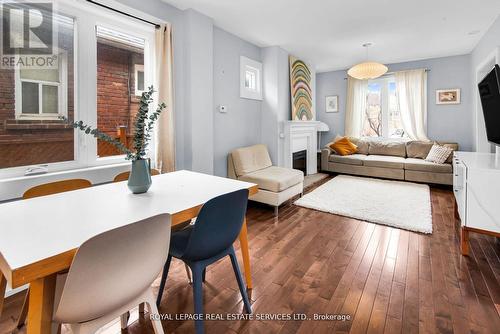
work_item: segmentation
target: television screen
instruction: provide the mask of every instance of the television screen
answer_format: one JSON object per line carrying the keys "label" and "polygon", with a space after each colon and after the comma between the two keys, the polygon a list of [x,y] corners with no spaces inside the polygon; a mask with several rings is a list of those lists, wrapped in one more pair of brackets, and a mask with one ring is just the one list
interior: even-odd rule
{"label": "television screen", "polygon": [[495,67],[478,85],[485,122],[487,137],[489,141],[500,146],[500,68],[498,64]]}

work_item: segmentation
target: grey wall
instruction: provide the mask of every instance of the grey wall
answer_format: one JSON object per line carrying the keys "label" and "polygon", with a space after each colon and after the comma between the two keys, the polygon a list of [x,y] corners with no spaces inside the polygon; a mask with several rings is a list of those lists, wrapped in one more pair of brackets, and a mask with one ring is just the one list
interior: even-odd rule
{"label": "grey wall", "polygon": [[[317,90],[316,95],[317,99],[316,100],[316,116],[317,120],[326,123],[329,127],[331,131],[321,133],[321,145],[322,147],[338,134],[344,134],[345,107],[347,92],[346,71],[334,71],[330,72],[317,73],[316,86]],[[338,95],[338,113],[325,113],[325,98],[332,95]]]}
{"label": "grey wall", "polygon": [[[200,13],[190,9],[182,11],[159,0],[151,0],[139,2],[132,0],[100,0],[123,10],[149,19],[170,22],[173,28],[174,60],[174,107],[176,151],[176,169],[188,169],[226,177],[226,155],[232,148],[260,143],[261,101],[243,99],[239,98],[239,60],[240,54],[259,61],[261,61],[260,48],[214,26],[212,19]],[[216,107],[222,103],[228,107],[227,115],[216,112]]]}
{"label": "grey wall", "polygon": [[209,174],[213,174],[214,170],[213,160],[214,154],[214,135],[212,106],[213,102],[213,31],[213,24],[212,19],[189,8],[185,12],[185,57],[187,61],[184,72],[185,96],[185,115],[184,134],[186,142],[190,148],[185,155],[185,164],[192,170]]}
{"label": "grey wall", "polygon": [[282,156],[284,141],[279,135],[282,131],[282,122],[291,118],[290,111],[290,92],[288,64],[288,52],[277,46],[267,47],[262,49],[262,59],[264,70],[264,99],[262,107],[262,117],[260,121],[261,125],[260,131],[261,135],[261,142],[267,145],[271,159],[275,165],[283,165]]}
{"label": "grey wall", "polygon": [[480,41],[473,50],[471,54],[471,66],[473,70],[479,65],[480,65],[487,56],[493,52],[496,48],[500,46],[500,15],[489,29],[483,36]]}
{"label": "grey wall", "polygon": [[[472,150],[473,146],[472,108],[470,64],[470,55],[457,56],[431,59],[419,61],[389,64],[389,71],[396,71],[420,68],[427,68],[431,70],[428,74],[428,120],[427,133],[429,137],[434,140],[458,142],[461,150]],[[323,146],[337,134],[343,134],[344,130],[345,105],[346,97],[346,71],[336,71],[317,74],[317,115],[319,120],[328,124],[331,131],[322,137]],[[455,105],[435,105],[435,90],[444,88],[461,88],[461,104]],[[339,95],[339,114],[325,113],[325,99],[326,95]]]}
{"label": "grey wall", "polygon": [[[240,98],[240,56],[244,56],[257,61],[261,61],[261,53],[260,48],[237,37],[221,29],[214,27],[213,34],[214,47],[213,52],[213,76],[214,98],[213,107],[209,109],[213,113],[214,143],[214,165],[215,175],[222,176],[227,176],[227,166],[226,161],[228,152],[236,148],[260,143],[260,126],[262,101]],[[221,113],[217,110],[219,105],[226,105],[227,113]]]}
{"label": "grey wall", "polygon": [[[476,78],[476,72],[481,65],[495,52],[497,59],[493,62],[500,63],[500,52],[496,49],[500,47],[500,15],[482,38],[471,53],[471,72],[473,99],[474,100],[473,107],[475,117],[474,117],[472,121],[474,125],[474,136],[475,140],[474,145],[475,150],[482,152],[493,152],[493,145],[487,141],[483,114],[480,105],[476,85],[479,78]],[[485,74],[482,72],[481,76]]]}

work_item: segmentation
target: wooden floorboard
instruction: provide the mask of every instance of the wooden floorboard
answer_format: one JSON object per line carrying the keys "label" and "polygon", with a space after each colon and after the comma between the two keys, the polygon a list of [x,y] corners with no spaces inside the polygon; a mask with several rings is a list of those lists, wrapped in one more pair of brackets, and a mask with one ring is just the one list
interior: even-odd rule
{"label": "wooden floorboard", "polygon": [[[454,199],[451,190],[434,186],[431,190],[433,218],[433,235],[425,235],[303,208],[289,203],[281,207],[279,218],[274,218],[272,208],[253,203],[249,206],[247,220],[253,270],[254,288],[250,294],[254,315],[303,314],[310,319],[315,314],[343,314],[351,318],[345,321],[277,320],[248,320],[206,321],[206,333],[406,333],[498,333],[500,326],[500,244],[492,237],[471,233],[470,256],[464,258],[460,253],[457,226],[454,216]],[[209,313],[243,314],[243,306],[229,259],[224,259],[208,268],[204,289],[205,311]],[[159,312],[172,315],[193,312],[192,287],[187,282],[183,265],[178,261],[173,262]],[[20,294],[7,299],[0,321],[0,333],[12,333],[24,297]],[[195,330],[192,321],[167,320],[162,323],[166,333],[191,333]],[[148,318],[140,318],[129,326],[128,333],[154,333]],[[160,283],[157,279],[152,287],[156,292]],[[235,244],[240,262],[239,245]]]}

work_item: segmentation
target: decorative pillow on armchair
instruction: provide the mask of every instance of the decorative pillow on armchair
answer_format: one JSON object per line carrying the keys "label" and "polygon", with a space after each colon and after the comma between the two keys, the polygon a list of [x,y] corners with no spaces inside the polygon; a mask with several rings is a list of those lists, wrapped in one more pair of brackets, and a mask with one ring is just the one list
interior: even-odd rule
{"label": "decorative pillow on armchair", "polygon": [[453,149],[449,147],[440,145],[434,144],[430,150],[426,158],[425,157],[425,161],[441,164],[445,163],[445,162],[453,151]]}
{"label": "decorative pillow on armchair", "polygon": [[353,154],[357,152],[357,146],[350,141],[347,137],[342,137],[338,139],[336,137],[336,139],[334,143],[330,144],[330,148],[337,153],[337,154],[342,156],[349,155]]}

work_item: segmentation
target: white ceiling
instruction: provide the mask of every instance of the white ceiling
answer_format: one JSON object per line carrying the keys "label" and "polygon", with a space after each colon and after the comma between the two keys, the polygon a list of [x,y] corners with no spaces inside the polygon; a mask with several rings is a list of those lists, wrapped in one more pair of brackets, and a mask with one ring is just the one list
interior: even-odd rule
{"label": "white ceiling", "polygon": [[161,0],[181,9],[192,8],[214,19],[215,25],[259,46],[280,46],[296,56],[301,57],[313,63],[318,71],[346,69],[355,63],[365,60],[365,52],[361,45],[366,42],[374,43],[369,52],[369,59],[385,63],[391,63],[469,53],[500,12],[500,0],[287,0]]}

